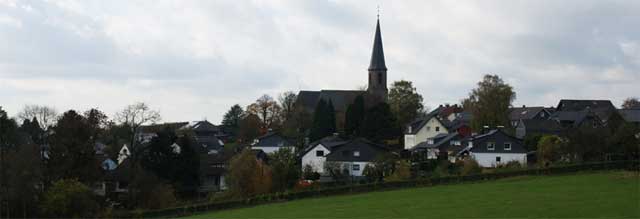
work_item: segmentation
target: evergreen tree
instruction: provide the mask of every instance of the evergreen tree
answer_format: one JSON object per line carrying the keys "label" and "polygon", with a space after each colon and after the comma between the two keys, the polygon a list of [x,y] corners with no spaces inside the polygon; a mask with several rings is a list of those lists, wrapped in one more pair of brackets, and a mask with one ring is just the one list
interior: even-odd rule
{"label": "evergreen tree", "polygon": [[384,140],[394,139],[399,137],[401,133],[399,129],[396,125],[397,124],[388,104],[384,103],[380,103],[367,111],[362,127],[362,132],[363,136],[374,142],[380,142]]}
{"label": "evergreen tree", "polygon": [[337,132],[336,123],[336,118],[335,109],[333,104],[331,100],[329,100],[329,102],[326,108],[325,109],[326,115],[328,115],[327,118],[325,126],[326,126],[326,131],[327,135],[330,135]]}
{"label": "evergreen tree", "polygon": [[348,106],[345,117],[345,134],[352,136],[361,136],[361,128],[364,118],[365,112],[365,108],[364,99],[362,95],[360,95]]}
{"label": "evergreen tree", "polygon": [[322,99],[320,99],[318,103],[314,112],[312,124],[309,137],[311,141],[314,141],[326,136],[327,135],[324,124],[325,124],[327,119],[329,115],[327,115],[325,110],[327,106],[326,107],[327,103]]}
{"label": "evergreen tree", "polygon": [[224,116],[222,121],[222,125],[226,128],[230,129],[233,134],[237,134],[240,124],[240,122],[244,113],[244,111],[240,105],[236,104],[235,104],[226,112]]}
{"label": "evergreen tree", "polygon": [[173,146],[177,138],[171,130],[166,129],[158,133],[157,137],[153,138],[148,146],[146,146],[140,158],[142,167],[149,170],[157,176],[166,180],[173,181],[172,178],[175,162],[178,157],[178,151]]}

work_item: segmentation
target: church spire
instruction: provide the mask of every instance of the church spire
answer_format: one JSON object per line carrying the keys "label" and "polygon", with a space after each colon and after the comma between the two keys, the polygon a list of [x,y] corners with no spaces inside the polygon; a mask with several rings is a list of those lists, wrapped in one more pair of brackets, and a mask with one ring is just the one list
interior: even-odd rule
{"label": "church spire", "polygon": [[368,69],[369,71],[382,70],[386,71],[387,69],[385,64],[385,60],[384,56],[383,47],[381,36],[379,18],[377,20],[375,36],[374,40],[372,53],[370,65]]}

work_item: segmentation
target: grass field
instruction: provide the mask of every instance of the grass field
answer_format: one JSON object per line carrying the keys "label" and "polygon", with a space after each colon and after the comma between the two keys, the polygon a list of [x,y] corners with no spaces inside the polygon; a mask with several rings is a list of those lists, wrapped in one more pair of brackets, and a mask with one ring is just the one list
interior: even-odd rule
{"label": "grass field", "polygon": [[554,176],[517,177],[488,182],[470,184],[450,185],[340,196],[309,199],[194,215],[190,218],[640,218],[640,174],[631,172],[598,172],[596,173],[582,173],[574,175]]}

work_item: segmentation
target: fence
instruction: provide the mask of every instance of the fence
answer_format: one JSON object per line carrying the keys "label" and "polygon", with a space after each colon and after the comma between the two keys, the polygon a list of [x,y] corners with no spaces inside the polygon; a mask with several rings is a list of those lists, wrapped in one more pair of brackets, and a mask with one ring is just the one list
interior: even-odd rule
{"label": "fence", "polygon": [[591,163],[561,166],[541,169],[528,169],[494,173],[463,176],[455,176],[419,179],[404,181],[376,183],[349,185],[330,187],[325,187],[309,190],[268,194],[244,199],[232,200],[202,204],[189,205],[180,207],[157,210],[124,212],[113,216],[117,218],[145,218],[172,217],[190,215],[201,212],[211,211],[253,206],[261,204],[287,201],[313,197],[320,197],[336,195],[361,193],[365,192],[391,190],[395,189],[421,187],[482,181],[493,180],[509,177],[529,175],[553,175],[578,172],[583,171],[606,170],[620,170],[624,169],[637,171],[640,170],[640,160],[622,161]]}

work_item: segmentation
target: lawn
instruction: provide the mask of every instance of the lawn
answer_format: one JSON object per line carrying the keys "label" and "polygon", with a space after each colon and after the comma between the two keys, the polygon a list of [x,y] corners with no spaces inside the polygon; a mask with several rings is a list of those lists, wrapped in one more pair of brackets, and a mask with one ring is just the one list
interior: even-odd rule
{"label": "lawn", "polygon": [[468,184],[450,185],[360,194],[308,199],[194,215],[190,218],[640,218],[640,175],[636,172],[597,172],[558,176],[533,176],[509,178],[496,181]]}

